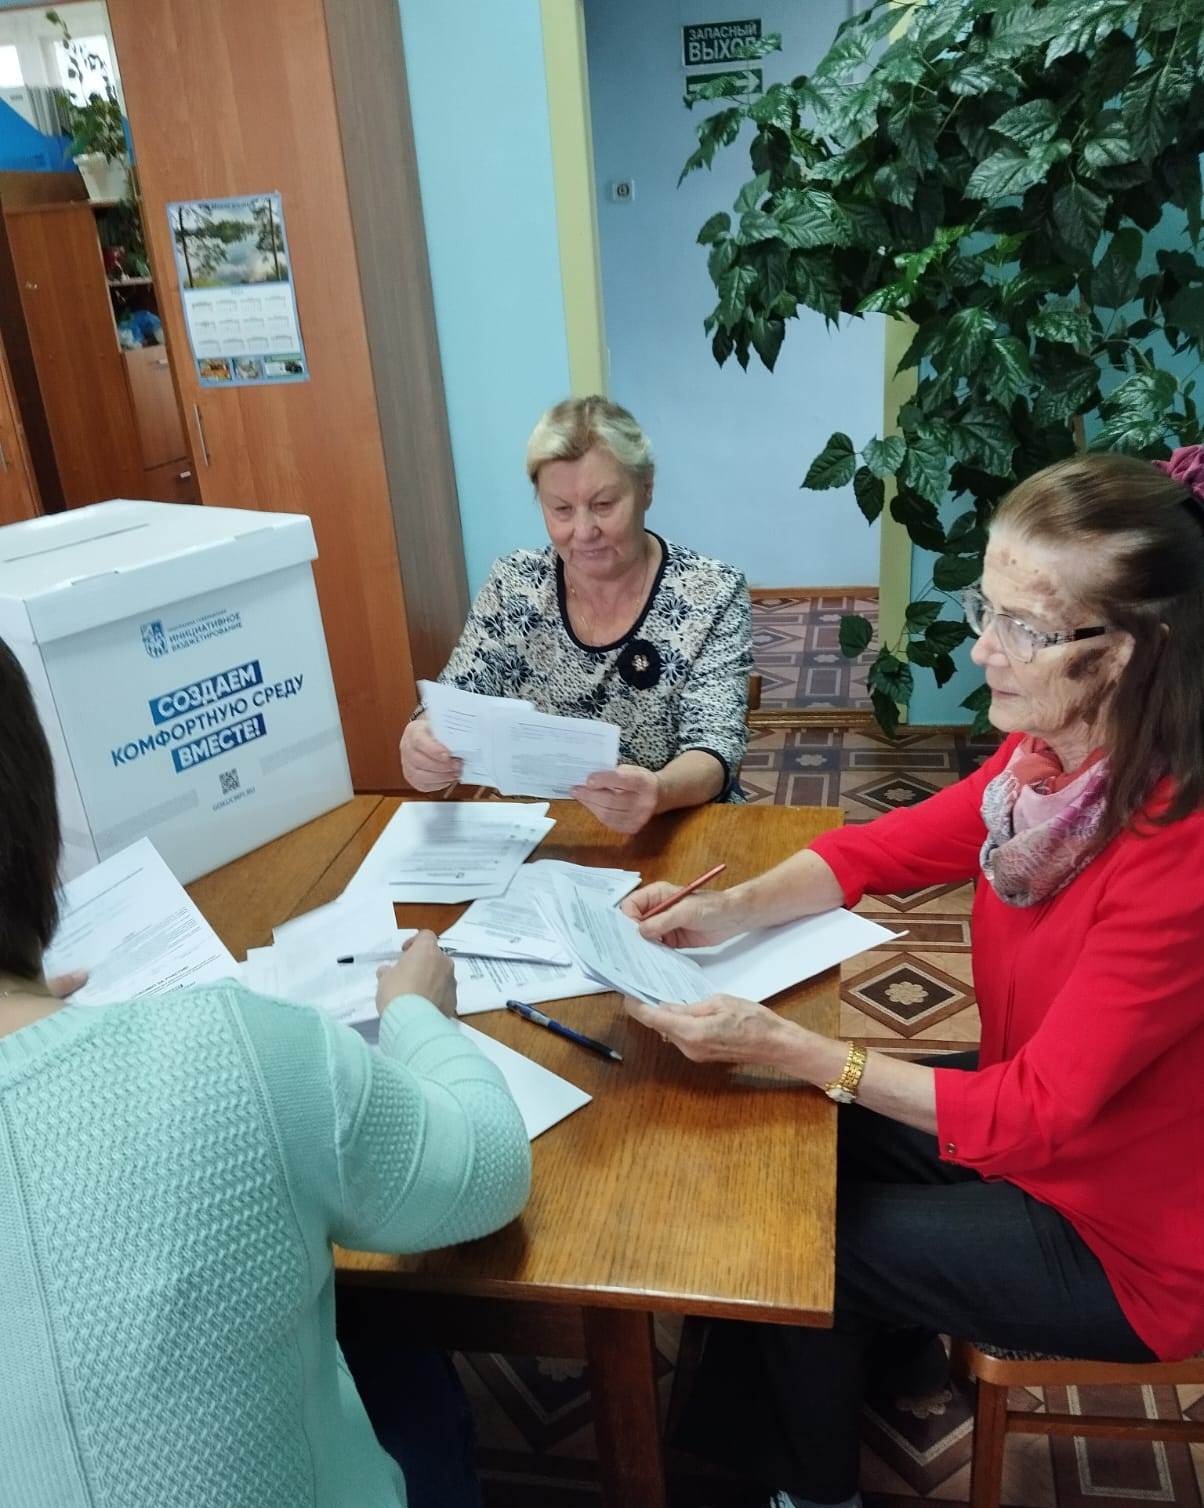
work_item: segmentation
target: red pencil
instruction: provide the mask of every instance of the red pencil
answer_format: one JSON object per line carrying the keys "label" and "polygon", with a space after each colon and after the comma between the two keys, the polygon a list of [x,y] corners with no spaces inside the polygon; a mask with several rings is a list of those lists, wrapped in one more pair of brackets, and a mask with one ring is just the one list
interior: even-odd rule
{"label": "red pencil", "polygon": [[695,891],[722,872],[726,867],[725,863],[720,863],[715,866],[681,889],[668,897],[641,917],[640,922],[645,921],[661,913]]}

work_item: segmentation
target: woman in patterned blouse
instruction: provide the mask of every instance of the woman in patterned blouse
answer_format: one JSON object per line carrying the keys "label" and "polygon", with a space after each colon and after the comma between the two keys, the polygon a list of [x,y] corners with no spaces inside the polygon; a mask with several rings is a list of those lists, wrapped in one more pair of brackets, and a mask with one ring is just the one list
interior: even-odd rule
{"label": "woman in patterned blouse", "polygon": [[[541,550],[517,550],[494,563],[441,680],[467,691],[526,699],[543,712],[611,722],[620,727],[620,764],[616,770],[595,772],[572,795],[611,829],[634,834],[656,813],[713,801],[741,801],[736,777],[746,744],[745,713],[751,658],[751,616],[747,586],[737,570],[647,531],[644,518],[652,499],[654,464],[649,443],[630,412],[598,396],[563,401],[544,413],[527,444],[527,470],[541,506],[551,544]],[[419,791],[444,787],[459,778],[460,762],[433,736],[425,716],[417,715],[400,742],[405,779]]]}

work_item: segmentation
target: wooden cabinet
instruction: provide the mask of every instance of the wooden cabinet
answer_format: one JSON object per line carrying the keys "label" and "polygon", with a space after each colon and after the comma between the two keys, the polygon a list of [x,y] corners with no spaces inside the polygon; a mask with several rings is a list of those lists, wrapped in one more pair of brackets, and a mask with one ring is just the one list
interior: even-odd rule
{"label": "wooden cabinet", "polygon": [[[145,297],[150,279],[109,280],[100,244],[96,217],[106,210],[80,198],[47,199],[46,191],[79,192],[78,174],[0,174],[0,328],[14,353],[17,403],[31,438],[31,454],[46,510],[76,506],[114,497],[158,498],[158,468],[171,461],[177,471],[192,469],[166,349],[162,345],[123,351],[117,336],[113,295],[136,285]],[[27,182],[36,176],[48,181],[42,186]]]}
{"label": "wooden cabinet", "polygon": [[[108,7],[138,161],[144,217],[163,321],[179,358],[176,369],[203,503],[306,513],[312,520],[319,550],[316,578],[354,781],[359,789],[400,788],[398,740],[416,699],[415,679],[440,669],[464,622],[467,594],[396,0],[255,0],[159,0],[151,15],[142,0],[109,0]],[[310,377],[292,384],[202,388],[190,356],[167,217],[168,203],[273,192],[281,194],[295,295]]]}
{"label": "wooden cabinet", "polygon": [[0,526],[38,516],[40,510],[37,488],[32,473],[25,436],[17,405],[7,356],[0,341]]}
{"label": "wooden cabinet", "polygon": [[143,466],[148,470],[179,462],[188,454],[168,358],[164,347],[150,346],[124,351],[124,357]]}

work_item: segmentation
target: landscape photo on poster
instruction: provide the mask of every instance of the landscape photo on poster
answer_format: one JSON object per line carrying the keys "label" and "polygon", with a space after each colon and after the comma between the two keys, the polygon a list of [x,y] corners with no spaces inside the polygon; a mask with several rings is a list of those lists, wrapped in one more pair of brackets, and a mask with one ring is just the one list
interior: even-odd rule
{"label": "landscape photo on poster", "polygon": [[232,198],[172,202],[167,211],[186,324],[201,385],[232,387],[307,380],[309,375],[299,324],[280,193],[265,193]]}

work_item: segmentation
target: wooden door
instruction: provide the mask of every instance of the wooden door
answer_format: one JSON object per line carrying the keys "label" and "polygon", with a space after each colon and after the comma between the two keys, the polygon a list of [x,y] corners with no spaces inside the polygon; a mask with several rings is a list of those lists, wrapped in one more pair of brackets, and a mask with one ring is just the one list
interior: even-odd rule
{"label": "wooden door", "polygon": [[137,427],[143,466],[149,470],[176,461],[184,462],[188,455],[166,348],[158,345],[127,350],[124,356]]}
{"label": "wooden door", "polygon": [[66,505],[77,506],[116,497],[137,497],[142,470],[134,418],[92,209],[85,203],[6,209],[5,214],[9,244],[36,373]]}
{"label": "wooden door", "polygon": [[[400,785],[398,740],[415,698],[415,671],[356,255],[322,0],[162,0],[150,9],[140,0],[110,0],[109,11],[138,159],[143,208],[160,294],[160,312],[177,355],[176,369],[201,498],[207,504],[307,513],[313,521],[319,552],[316,579],[354,781],[358,788],[395,789]],[[222,389],[200,387],[186,334],[166,210],[168,202],[280,192],[301,330],[311,376],[301,383]],[[452,550],[421,565],[436,578],[446,571]],[[461,611],[449,590],[439,611]]]}
{"label": "wooden door", "polygon": [[38,516],[42,512],[14,392],[6,351],[0,342],[0,526]]}

